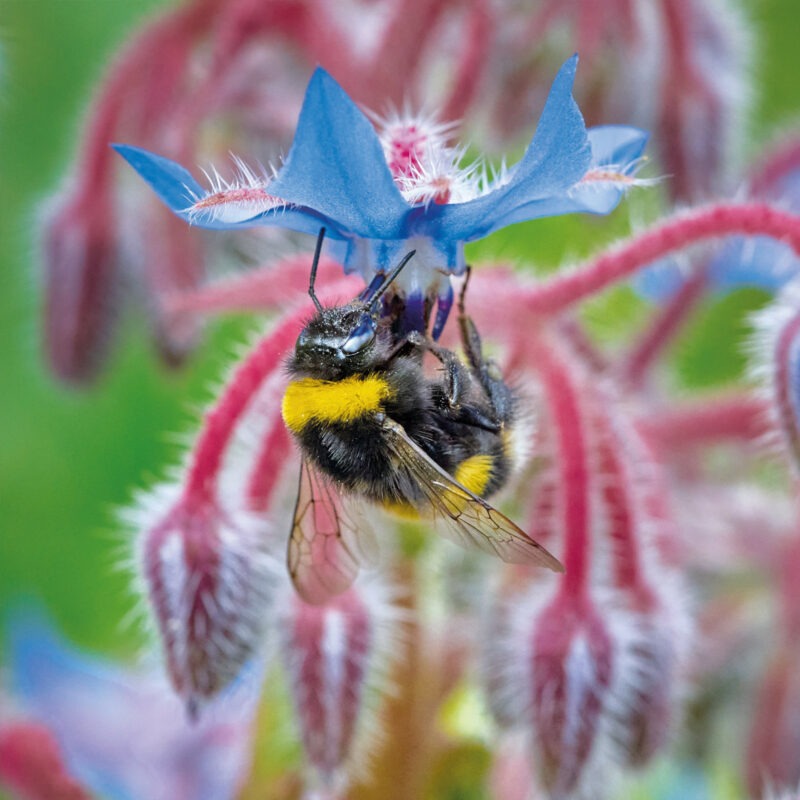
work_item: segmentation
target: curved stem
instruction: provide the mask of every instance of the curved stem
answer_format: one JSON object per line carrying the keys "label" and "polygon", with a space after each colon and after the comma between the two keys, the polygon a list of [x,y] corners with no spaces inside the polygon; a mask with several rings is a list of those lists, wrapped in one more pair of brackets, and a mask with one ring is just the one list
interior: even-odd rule
{"label": "curved stem", "polygon": [[661,450],[674,449],[729,440],[757,441],[771,430],[767,403],[760,398],[746,395],[729,395],[660,410],[640,421],[639,428],[643,435]]}
{"label": "curved stem", "polygon": [[238,421],[263,382],[282,362],[297,338],[302,318],[307,312],[293,313],[258,343],[255,348],[234,372],[217,404],[206,414],[204,426],[195,448],[186,485],[186,494],[197,496],[207,496],[212,494],[223,456]]}
{"label": "curved stem", "polygon": [[287,431],[281,419],[276,417],[268,432],[259,445],[259,453],[254,466],[251,471],[246,492],[248,508],[253,511],[265,511],[269,506],[271,496],[281,472],[281,468],[290,450],[291,442]]}
{"label": "curved stem", "polygon": [[550,416],[555,428],[554,438],[558,454],[558,479],[561,491],[560,506],[563,521],[564,541],[563,561],[565,573],[561,587],[564,593],[577,598],[584,594],[588,575],[589,553],[589,481],[584,423],[575,378],[564,359],[546,340],[542,340],[536,349],[535,360],[542,382]]}
{"label": "curved stem", "polygon": [[722,204],[704,207],[673,219],[624,243],[585,265],[565,274],[561,274],[530,289],[519,298],[519,302],[531,313],[553,315],[561,312],[573,304],[630,276],[650,264],[678,250],[711,239],[729,235],[766,235],[786,242],[800,256],[800,216],[784,212],[765,204],[756,203],[741,205]]}
{"label": "curved stem", "polygon": [[[284,317],[255,347],[233,373],[216,405],[206,414],[203,428],[196,444],[190,463],[185,490],[186,494],[205,499],[213,494],[223,457],[239,421],[267,377],[282,366],[285,357],[293,347],[304,321],[311,315],[309,305],[305,304]],[[339,294],[341,284],[334,284],[326,289],[322,299],[329,302]]]}

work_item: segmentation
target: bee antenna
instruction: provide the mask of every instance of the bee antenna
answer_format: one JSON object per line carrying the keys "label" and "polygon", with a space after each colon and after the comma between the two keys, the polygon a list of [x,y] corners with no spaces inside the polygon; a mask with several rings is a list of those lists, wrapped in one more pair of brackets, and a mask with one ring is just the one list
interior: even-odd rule
{"label": "bee antenna", "polygon": [[326,231],[325,227],[322,227],[318,236],[312,264],[311,269],[308,293],[318,311],[322,311],[323,308],[315,293],[315,281],[323,243],[325,237]]}
{"label": "bee antenna", "polygon": [[373,296],[369,304],[370,311],[374,311],[380,299],[410,260],[415,254],[417,250],[412,250],[407,253],[398,265],[379,287]]}

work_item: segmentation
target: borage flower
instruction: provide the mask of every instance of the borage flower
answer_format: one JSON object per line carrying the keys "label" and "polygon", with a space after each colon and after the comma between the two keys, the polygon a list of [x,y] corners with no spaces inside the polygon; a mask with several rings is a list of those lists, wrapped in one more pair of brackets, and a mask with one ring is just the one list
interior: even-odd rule
{"label": "borage flower", "polygon": [[648,136],[641,130],[620,125],[587,129],[571,92],[578,60],[576,55],[562,66],[553,84],[534,137],[519,163],[490,179],[480,168],[460,166],[460,151],[446,145],[446,128],[426,119],[397,118],[384,123],[382,136],[327,72],[317,68],[307,90],[294,141],[283,166],[272,175],[240,167],[240,175],[231,182],[216,177],[207,191],[180,165],[146,151],[125,145],[115,146],[176,214],[199,226],[218,229],[264,225],[275,225],[314,234],[324,225],[332,242],[333,252],[348,272],[359,271],[366,282],[395,265],[412,248],[418,255],[399,280],[398,288],[408,299],[406,325],[421,330],[428,321],[424,301],[439,298],[434,337],[441,332],[453,298],[448,276],[464,270],[463,245],[519,221],[573,212],[607,213],[615,207],[625,190],[637,182],[633,175]]}

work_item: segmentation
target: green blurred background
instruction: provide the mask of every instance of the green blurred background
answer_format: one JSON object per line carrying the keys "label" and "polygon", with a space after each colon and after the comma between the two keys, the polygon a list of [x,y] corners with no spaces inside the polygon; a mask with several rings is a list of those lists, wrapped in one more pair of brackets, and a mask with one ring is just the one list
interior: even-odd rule
{"label": "green blurred background", "polygon": [[[167,375],[156,363],[141,320],[131,313],[124,326],[110,368],[96,385],[78,393],[59,386],[48,375],[40,352],[40,268],[35,253],[37,206],[60,181],[80,134],[82,113],[107,62],[133,26],[166,1],[160,0],[0,0],[0,282],[0,625],[8,609],[22,598],[38,598],[68,636],[81,645],[119,654],[131,653],[140,643],[120,623],[132,606],[127,577],[117,569],[121,538],[112,511],[128,500],[132,487],[143,485],[175,457],[174,433],[190,429],[189,410],[208,400],[207,388],[228,361],[232,345],[252,323],[228,323],[214,329],[187,369]],[[797,43],[799,0],[752,0],[746,5],[755,29],[757,92],[751,148],[792,119],[800,108],[800,48]],[[734,380],[740,368],[739,339],[729,332],[741,330],[743,316],[763,299],[757,292],[739,292],[707,310],[680,345],[673,360],[687,384]],[[529,253],[529,231],[535,231],[542,262],[556,264],[566,255],[579,255],[625,230],[628,215],[621,210],[613,220],[589,223],[578,218],[537,222],[535,229],[521,226],[481,244],[472,257]],[[623,289],[600,305],[598,328],[609,335],[641,317],[645,307]],[[602,317],[618,317],[614,326]]]}
{"label": "green blurred background", "polygon": [[48,375],[41,352],[40,321],[40,267],[36,255],[36,220],[39,203],[60,181],[81,131],[82,115],[107,62],[137,23],[164,3],[157,0],[0,0],[0,34],[5,56],[4,84],[0,90],[0,315],[0,388],[0,609],[31,595],[42,600],[66,634],[85,646],[129,650],[137,644],[119,623],[131,606],[127,577],[118,570],[121,537],[112,512],[129,498],[131,488],[156,475],[175,452],[169,434],[189,429],[187,409],[207,399],[205,389],[211,377],[218,374],[228,351],[221,340],[202,350],[187,370],[166,374],[155,362],[141,320],[131,315],[124,325],[109,369],[96,385],[80,392],[64,389]]}

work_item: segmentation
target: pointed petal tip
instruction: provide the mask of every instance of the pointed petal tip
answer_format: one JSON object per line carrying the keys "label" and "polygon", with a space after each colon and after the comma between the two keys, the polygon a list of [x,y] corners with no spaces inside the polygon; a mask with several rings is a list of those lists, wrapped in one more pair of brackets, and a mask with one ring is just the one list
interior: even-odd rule
{"label": "pointed petal tip", "polygon": [[560,68],[555,79],[561,78],[568,79],[572,82],[574,80],[579,62],[579,55],[576,51],[570,58],[566,60]]}

